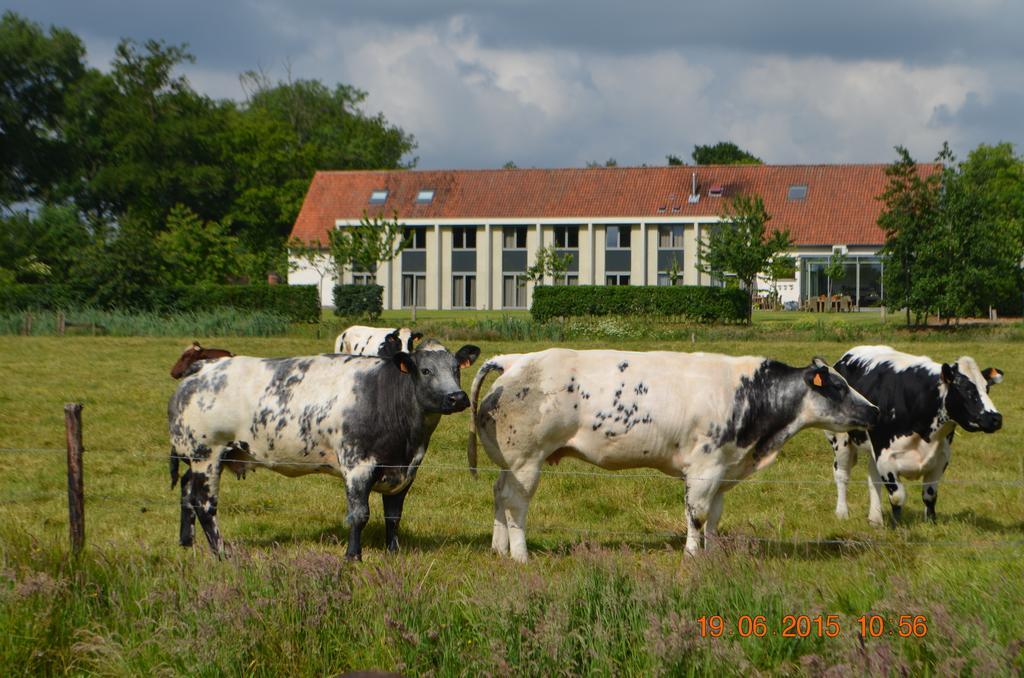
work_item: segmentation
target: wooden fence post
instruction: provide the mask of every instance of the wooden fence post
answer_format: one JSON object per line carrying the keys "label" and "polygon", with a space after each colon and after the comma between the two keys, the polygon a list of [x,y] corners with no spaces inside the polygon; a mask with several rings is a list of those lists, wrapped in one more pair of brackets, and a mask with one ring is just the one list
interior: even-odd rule
{"label": "wooden fence post", "polygon": [[67,403],[64,408],[66,431],[68,479],[68,498],[71,550],[76,554],[82,550],[85,541],[83,455],[81,413],[83,407],[82,403]]}
{"label": "wooden fence post", "polygon": [[65,333],[66,325],[66,319],[64,311],[62,310],[57,312],[57,334],[62,337]]}

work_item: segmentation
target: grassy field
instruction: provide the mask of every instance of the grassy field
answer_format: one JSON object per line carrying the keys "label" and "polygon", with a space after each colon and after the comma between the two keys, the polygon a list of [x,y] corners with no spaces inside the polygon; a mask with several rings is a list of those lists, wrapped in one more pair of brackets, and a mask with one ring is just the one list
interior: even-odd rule
{"label": "grassy field", "polygon": [[[864,462],[859,463],[850,490],[851,520],[835,519],[830,450],[819,431],[805,431],[788,444],[775,465],[729,492],[721,525],[727,545],[697,558],[683,557],[683,490],[680,482],[642,472],[607,474],[569,459],[543,478],[530,514],[531,563],[522,567],[489,553],[493,470],[485,458],[479,481],[465,472],[466,413],[444,419],[406,504],[400,555],[385,555],[380,500],[373,499],[362,564],[344,563],[344,497],[340,482],[325,476],[288,479],[266,471],[222,482],[220,525],[234,552],[219,562],[203,545],[187,550],[177,547],[178,500],[167,478],[166,400],[175,387],[167,372],[190,338],[0,337],[0,614],[0,665],[5,675],[65,674],[326,675],[360,667],[439,675],[703,675],[796,674],[1006,674],[1024,671],[1024,453],[1024,359],[1020,343],[974,338],[967,342],[904,343],[899,347],[949,360],[965,353],[1006,370],[1006,382],[992,391],[1006,424],[998,435],[961,434],[938,501],[938,524],[925,524],[918,485],[911,485],[903,528],[879,530],[868,527]],[[62,407],[68,401],[84,402],[87,547],[78,559],[68,557]],[[817,354],[834,361],[850,343],[759,339],[751,341],[616,342],[616,347],[768,354],[801,365]],[[329,351],[333,338],[213,338],[203,342],[262,357]],[[785,615],[838,616],[839,636],[782,637]],[[881,637],[859,639],[857,618],[869,612],[889,620]],[[898,636],[899,615],[921,615],[928,625],[923,638]],[[484,356],[544,348],[546,344],[480,342]],[[765,637],[743,637],[736,631],[743,615],[764,615]],[[702,637],[699,617],[721,615],[727,631],[719,638]]]}

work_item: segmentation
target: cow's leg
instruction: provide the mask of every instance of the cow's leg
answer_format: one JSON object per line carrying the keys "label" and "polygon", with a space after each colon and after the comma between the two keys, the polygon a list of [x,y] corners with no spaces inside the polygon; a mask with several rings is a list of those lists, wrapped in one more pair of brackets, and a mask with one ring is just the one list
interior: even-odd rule
{"label": "cow's leg", "polygon": [[906,499],[906,489],[899,480],[898,472],[895,464],[891,463],[889,458],[883,454],[877,461],[878,474],[887,492],[892,509],[892,516],[894,525],[900,524],[902,514],[902,509]]}
{"label": "cow's leg", "polygon": [[725,490],[721,487],[712,499],[706,522],[704,526],[704,542],[705,550],[710,549],[717,544],[717,527],[723,511],[724,503]]}
{"label": "cow's leg", "polygon": [[510,555],[508,526],[506,519],[506,509],[503,495],[506,476],[511,474],[509,470],[501,470],[496,480],[493,488],[494,504],[494,520],[492,538],[492,550],[501,555]]}
{"label": "cow's leg", "polygon": [[507,472],[501,490],[501,499],[504,505],[509,544],[509,553],[512,559],[525,563],[528,557],[525,533],[527,515],[529,504],[539,482],[540,468],[531,465]]}
{"label": "cow's leg", "polygon": [[347,519],[350,527],[346,558],[350,560],[361,560],[361,534],[369,519],[369,497],[373,483],[373,470],[372,465],[367,463],[351,471],[346,478],[346,493],[348,510]]}
{"label": "cow's leg", "polygon": [[868,520],[870,524],[880,527],[884,525],[884,521],[881,508],[881,489],[882,485],[876,461],[873,454],[868,454],[868,481],[869,499],[869,513]]}
{"label": "cow's leg", "polygon": [[701,540],[703,529],[711,514],[714,501],[720,490],[718,479],[692,479],[688,477],[686,481],[686,493],[685,498],[687,526],[686,553],[693,556],[700,550],[702,545]]}
{"label": "cow's leg", "polygon": [[398,529],[402,514],[404,501],[411,485],[397,493],[390,495],[382,495],[383,508],[384,512],[386,536],[386,547],[389,552],[397,552],[399,548],[398,535]]}
{"label": "cow's leg", "polygon": [[194,543],[196,515],[191,502],[190,493],[192,474],[191,469],[187,469],[180,480],[181,506],[181,513],[179,542],[182,547],[191,547]]}
{"label": "cow's leg", "polygon": [[203,463],[193,461],[189,500],[196,517],[202,527],[211,547],[216,554],[223,555],[224,547],[217,520],[218,491],[221,468],[219,455]]}
{"label": "cow's leg", "polygon": [[851,468],[855,465],[857,457],[857,450],[847,433],[838,433],[826,432],[826,436],[832,445],[834,453],[834,476],[837,492],[837,501],[835,511],[836,516],[841,519],[848,519],[849,511],[847,500],[847,490]]}
{"label": "cow's leg", "polygon": [[951,435],[942,441],[940,450],[943,460],[942,468],[936,468],[924,475],[922,490],[922,496],[926,509],[926,519],[934,523],[936,520],[936,514],[935,507],[937,502],[938,492],[938,484],[942,477],[951,458]]}

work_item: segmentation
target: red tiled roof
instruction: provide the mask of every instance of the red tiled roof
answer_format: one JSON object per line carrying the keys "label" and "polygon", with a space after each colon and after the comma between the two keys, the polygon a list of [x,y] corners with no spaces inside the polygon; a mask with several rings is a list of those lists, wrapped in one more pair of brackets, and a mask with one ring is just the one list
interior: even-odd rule
{"label": "red tiled roof", "polygon": [[[775,228],[788,228],[796,245],[882,245],[885,236],[876,223],[883,205],[876,199],[886,188],[885,165],[809,165],[803,166],[747,165],[550,169],[395,171],[323,171],[315,174],[291,234],[307,242],[320,241],[338,219],[359,219],[364,211],[389,217],[397,210],[400,219],[472,219],[483,223],[490,219],[506,219],[579,218],[582,224],[591,218],[707,217],[720,215],[728,198],[742,193],[762,196]],[[790,185],[808,185],[804,200],[789,200],[787,196]],[[382,205],[369,205],[371,191],[387,189],[387,201]],[[688,203],[693,172],[697,177],[700,200],[695,204]],[[416,203],[417,192],[432,188],[436,195],[430,204]],[[711,186],[723,186],[724,197],[712,197],[707,194]],[[938,166],[919,165],[922,174],[932,174]]]}

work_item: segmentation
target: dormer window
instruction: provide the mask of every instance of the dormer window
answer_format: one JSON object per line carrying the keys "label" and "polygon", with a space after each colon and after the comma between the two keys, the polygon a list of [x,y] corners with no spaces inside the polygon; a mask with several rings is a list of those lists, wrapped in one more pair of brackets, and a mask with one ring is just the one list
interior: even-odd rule
{"label": "dormer window", "polygon": [[416,198],[416,204],[428,204],[432,202],[435,193],[433,189],[425,189],[419,191]]}
{"label": "dormer window", "polygon": [[388,196],[388,190],[374,190],[371,194],[369,201],[370,204],[384,204]]}

